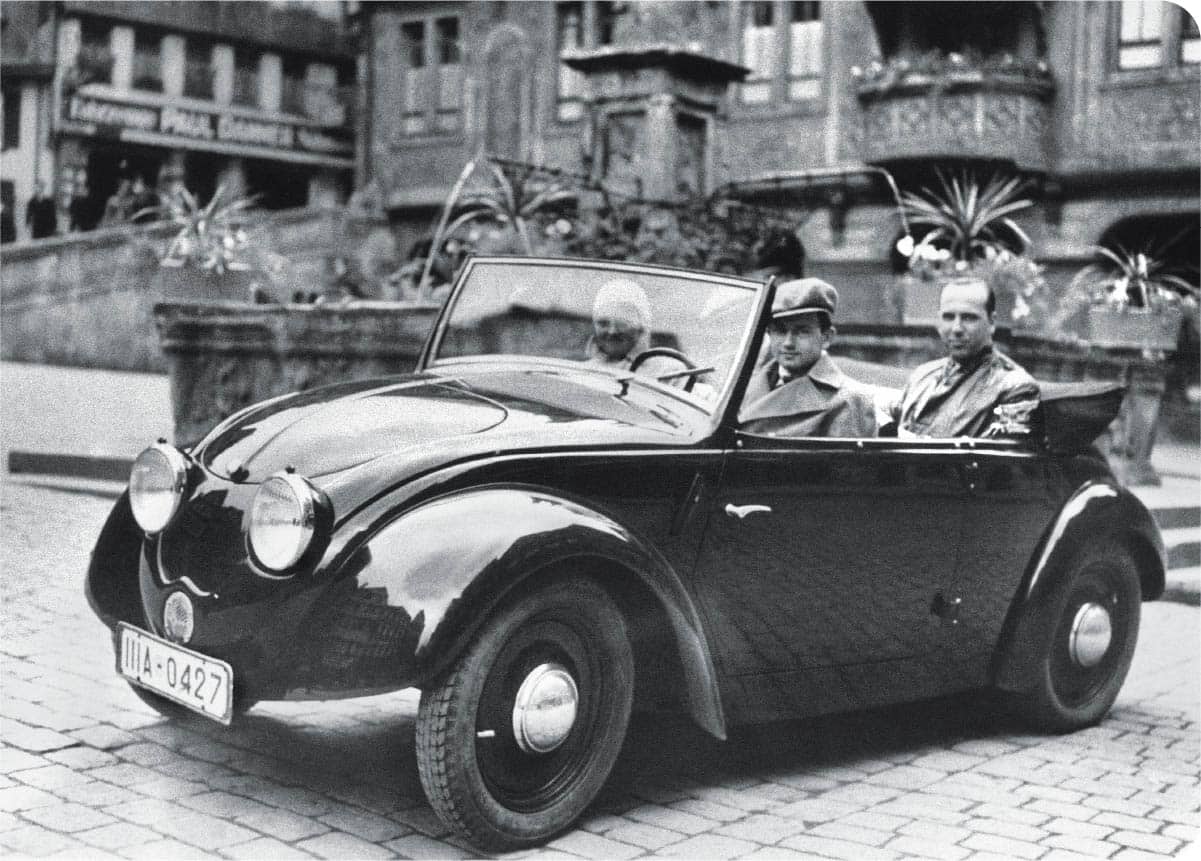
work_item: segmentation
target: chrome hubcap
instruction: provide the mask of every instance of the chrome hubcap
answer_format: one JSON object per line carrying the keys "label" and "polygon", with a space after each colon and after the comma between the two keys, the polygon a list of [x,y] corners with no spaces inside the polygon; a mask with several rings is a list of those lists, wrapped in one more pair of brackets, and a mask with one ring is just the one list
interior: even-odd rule
{"label": "chrome hubcap", "polygon": [[1108,649],[1112,639],[1112,625],[1109,611],[1101,604],[1090,602],[1081,606],[1077,612],[1071,630],[1069,648],[1072,659],[1079,667],[1090,668],[1099,663]]}
{"label": "chrome hubcap", "polygon": [[514,736],[520,749],[526,753],[541,754],[552,751],[566,740],[575,722],[579,699],[577,687],[570,673],[559,664],[545,663],[532,670],[522,683],[515,698],[512,720]]}

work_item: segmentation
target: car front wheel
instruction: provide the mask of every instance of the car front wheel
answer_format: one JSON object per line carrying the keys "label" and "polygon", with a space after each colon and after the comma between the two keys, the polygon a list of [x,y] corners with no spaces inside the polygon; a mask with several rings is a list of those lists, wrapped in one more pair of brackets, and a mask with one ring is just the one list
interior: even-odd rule
{"label": "car front wheel", "polygon": [[599,586],[585,579],[571,578],[550,583],[509,602],[488,621],[467,651],[440,683],[423,691],[416,730],[416,751],[420,778],[429,801],[440,817],[473,844],[487,851],[504,851],[537,845],[570,826],[601,789],[619,753],[629,720],[634,682],[633,658],[621,612]]}
{"label": "car front wheel", "polygon": [[1137,640],[1141,606],[1141,590],[1137,567],[1129,552],[1120,544],[1105,542],[1078,554],[1068,574],[1051,594],[1053,628],[1044,642],[1037,685],[1018,702],[1024,714],[1039,727],[1057,732],[1068,732],[1094,724],[1103,718],[1115,700],[1129,669]]}

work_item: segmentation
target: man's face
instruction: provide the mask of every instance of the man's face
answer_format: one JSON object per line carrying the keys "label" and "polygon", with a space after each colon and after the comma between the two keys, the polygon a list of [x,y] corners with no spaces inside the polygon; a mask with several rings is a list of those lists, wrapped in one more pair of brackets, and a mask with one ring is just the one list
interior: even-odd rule
{"label": "man's face", "polygon": [[594,318],[594,341],[598,349],[609,359],[616,360],[626,358],[637,342],[642,333],[641,329],[627,320],[611,316],[602,315]]}
{"label": "man's face", "polygon": [[803,316],[774,320],[769,325],[769,349],[773,357],[790,376],[795,377],[806,375],[830,343],[831,331],[823,332],[818,315],[808,314]]}
{"label": "man's face", "polygon": [[945,287],[941,296],[938,330],[951,358],[957,362],[963,362],[975,356],[991,344],[994,330],[994,318],[986,309],[988,289],[984,283],[952,284]]}

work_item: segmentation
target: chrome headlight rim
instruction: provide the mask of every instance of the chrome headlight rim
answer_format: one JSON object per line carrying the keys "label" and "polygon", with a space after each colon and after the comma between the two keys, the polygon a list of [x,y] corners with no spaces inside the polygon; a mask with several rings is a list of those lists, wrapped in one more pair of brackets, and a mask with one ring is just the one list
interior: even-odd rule
{"label": "chrome headlight rim", "polygon": [[[130,473],[129,488],[131,510],[136,523],[148,535],[155,535],[163,531],[173,520],[182,503],[185,490],[187,486],[190,463],[184,454],[176,448],[164,442],[160,442],[143,449],[135,459]],[[136,497],[134,479],[139,467],[150,456],[160,456],[164,459],[171,474],[169,490],[171,495],[171,504],[165,516],[156,521],[146,521],[148,513]]]}
{"label": "chrome headlight rim", "polygon": [[[271,475],[262,482],[251,503],[249,526],[247,532],[247,542],[253,561],[267,573],[276,576],[285,576],[305,555],[312,546],[317,530],[317,518],[320,502],[317,490],[309,481],[293,472],[281,471]],[[256,544],[256,513],[267,488],[274,483],[278,486],[281,482],[288,490],[299,509],[295,525],[297,534],[290,551],[279,559],[272,554],[264,554]],[[260,535],[257,544],[264,538]]]}

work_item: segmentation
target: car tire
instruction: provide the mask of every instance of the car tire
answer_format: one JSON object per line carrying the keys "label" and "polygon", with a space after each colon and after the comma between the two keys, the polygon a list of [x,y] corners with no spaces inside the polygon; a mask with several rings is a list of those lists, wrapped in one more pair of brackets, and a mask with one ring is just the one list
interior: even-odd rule
{"label": "car tire", "polygon": [[1038,728],[1055,732],[1069,732],[1096,724],[1107,714],[1118,694],[1129,669],[1137,641],[1141,608],[1141,587],[1137,567],[1127,548],[1115,542],[1102,542],[1077,554],[1066,575],[1050,594],[1050,630],[1044,631],[1036,686],[1017,700],[1020,712]]}
{"label": "car tire", "polygon": [[633,655],[621,612],[605,592],[590,580],[574,577],[548,584],[508,602],[488,620],[465,653],[439,683],[422,691],[416,731],[416,752],[420,779],[430,803],[442,820],[475,846],[493,853],[538,845],[570,826],[599,792],[620,751],[629,721],[634,687]]}

